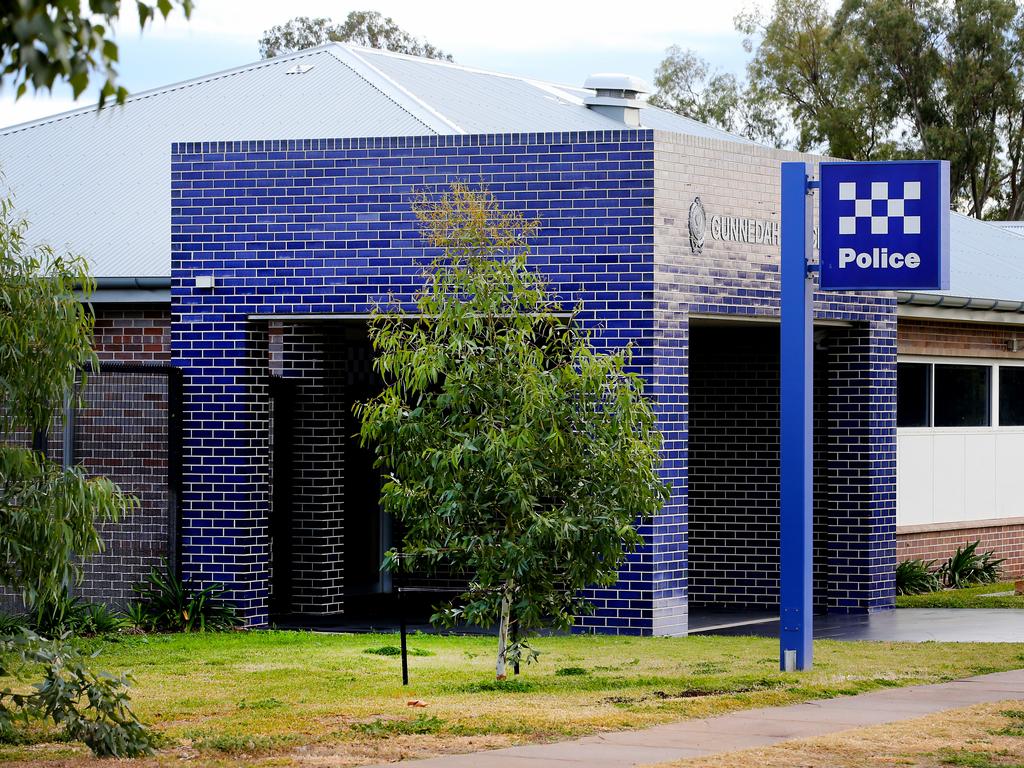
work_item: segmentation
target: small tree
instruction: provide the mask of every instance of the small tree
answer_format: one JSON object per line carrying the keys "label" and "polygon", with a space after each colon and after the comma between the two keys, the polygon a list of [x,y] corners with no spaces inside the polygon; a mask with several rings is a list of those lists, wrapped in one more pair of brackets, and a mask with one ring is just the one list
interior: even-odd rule
{"label": "small tree", "polygon": [[413,320],[400,311],[377,313],[370,326],[377,370],[386,381],[382,394],[358,407],[363,443],[376,447],[377,463],[386,473],[381,495],[382,507],[405,526],[400,563],[396,551],[388,552],[384,567],[433,570],[446,563],[471,579],[461,598],[440,608],[431,620],[449,627],[459,621],[482,627],[498,625],[497,679],[505,679],[506,667],[528,650],[528,660],[536,656],[525,640],[542,626],[570,627],[574,617],[592,608],[578,593],[587,586],[613,584],[624,556],[642,544],[634,522],[653,514],[668,495],[658,475],[659,434],[639,377],[628,371],[629,348],[605,355],[594,350],[589,337],[549,294],[545,279],[527,267],[528,241],[537,225],[516,213],[502,211],[492,195],[458,183],[438,199],[420,198],[414,208],[428,243],[439,250],[416,297],[417,317]]}
{"label": "small tree", "polygon": [[[80,576],[79,561],[102,547],[96,522],[113,519],[136,503],[105,478],[87,478],[79,468],[63,469],[34,449],[3,442],[19,434],[42,432],[51,424],[57,409],[74,387],[76,376],[96,363],[91,347],[92,317],[75,295],[76,287],[89,293],[93,285],[83,258],[60,255],[45,247],[30,248],[25,241],[26,222],[16,217],[11,200],[0,200],[0,584],[19,590],[27,604],[52,603],[61,598]],[[69,738],[82,740],[98,755],[134,756],[151,752],[152,739],[129,709],[126,678],[92,671],[85,657],[66,637],[48,640],[27,631],[0,638],[0,676],[11,675],[23,680],[42,676],[31,692],[0,690],[0,735],[10,731],[18,719],[48,718],[65,729]]]}

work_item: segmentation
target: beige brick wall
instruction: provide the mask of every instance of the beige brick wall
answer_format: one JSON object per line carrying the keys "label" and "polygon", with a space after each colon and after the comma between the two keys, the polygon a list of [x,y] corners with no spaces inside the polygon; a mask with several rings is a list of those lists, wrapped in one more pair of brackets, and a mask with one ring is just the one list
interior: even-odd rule
{"label": "beige brick wall", "polygon": [[[695,601],[761,604],[776,599],[777,570],[764,564],[778,562],[777,440],[765,440],[755,463],[732,460],[725,468],[736,484],[759,483],[770,490],[759,506],[772,512],[753,521],[741,498],[707,470],[702,477],[691,475],[688,455],[689,343],[694,334],[702,332],[695,322],[772,321],[779,316],[779,242],[749,242],[713,238],[712,217],[719,216],[780,223],[780,162],[805,161],[815,176],[819,157],[720,140],[655,132],[654,270],[656,387],[678,393],[680,405],[660,422],[671,461],[686,465],[685,486],[673,481],[673,510],[680,508],[680,523],[686,522],[696,558],[691,565],[696,586],[700,568],[707,580],[722,578],[703,597],[695,591]],[[828,393],[828,425],[821,423],[815,513],[820,522],[816,544],[816,579],[826,579],[828,607],[842,611],[871,610],[891,605],[892,586],[881,574],[894,562],[894,545],[887,535],[895,521],[895,413],[885,395],[895,392],[895,302],[893,294],[816,294],[815,317],[845,327],[831,328],[827,346],[817,357],[829,367],[823,385]],[[689,208],[699,195],[707,217],[703,249],[699,254],[692,251],[688,224]],[[768,549],[759,560],[748,552],[759,545]],[[747,375],[740,363],[733,374],[740,379]],[[706,501],[713,497],[723,500],[712,507]],[[695,494],[690,505],[691,482]]]}

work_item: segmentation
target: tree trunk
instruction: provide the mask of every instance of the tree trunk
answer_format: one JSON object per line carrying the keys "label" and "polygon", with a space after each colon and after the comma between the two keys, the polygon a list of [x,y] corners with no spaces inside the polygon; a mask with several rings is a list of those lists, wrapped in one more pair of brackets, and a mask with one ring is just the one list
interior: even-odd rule
{"label": "tree trunk", "polygon": [[499,624],[498,647],[496,666],[496,680],[501,681],[506,680],[506,657],[509,645],[509,625],[512,582],[507,582],[503,591]]}

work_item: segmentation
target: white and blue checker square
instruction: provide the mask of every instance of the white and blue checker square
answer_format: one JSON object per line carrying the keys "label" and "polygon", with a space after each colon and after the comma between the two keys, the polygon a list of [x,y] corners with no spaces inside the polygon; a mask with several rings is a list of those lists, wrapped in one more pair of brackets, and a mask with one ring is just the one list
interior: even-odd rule
{"label": "white and blue checker square", "polygon": [[[888,182],[871,182],[869,196],[864,198],[858,197],[856,182],[842,182],[839,186],[839,200],[854,202],[852,215],[839,217],[839,233],[843,235],[853,235],[857,233],[858,221],[862,228],[868,226],[871,234],[887,234],[898,231],[908,234],[921,234],[921,215],[908,215],[906,202],[921,200],[921,185],[919,181],[909,181],[893,185]],[[910,211],[914,208],[911,202]]]}
{"label": "white and blue checker square", "polygon": [[946,289],[949,285],[949,169],[947,161],[896,161],[888,162],[844,163],[829,162],[820,164],[820,223],[821,287],[825,290],[905,290]]}

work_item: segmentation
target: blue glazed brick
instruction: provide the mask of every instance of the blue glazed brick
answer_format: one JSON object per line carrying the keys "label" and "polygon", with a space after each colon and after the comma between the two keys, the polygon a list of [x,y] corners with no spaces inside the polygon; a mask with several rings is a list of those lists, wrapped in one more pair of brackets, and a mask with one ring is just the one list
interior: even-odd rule
{"label": "blue glazed brick", "polygon": [[[703,312],[753,318],[777,311],[778,289],[763,287],[765,278],[777,281],[777,266],[769,265],[745,283],[723,274],[713,286],[701,285],[683,264],[655,273],[655,139],[651,130],[580,133],[183,143],[172,148],[172,355],[185,374],[183,540],[185,574],[200,581],[222,580],[250,624],[267,621],[269,480],[268,371],[271,343],[267,322],[249,315],[366,315],[376,303],[394,301],[409,308],[430,254],[419,240],[410,201],[419,192],[438,193],[455,181],[487,184],[504,205],[540,222],[530,261],[545,276],[566,306],[580,306],[579,319],[601,349],[633,345],[633,368],[646,379],[664,441],[661,472],[673,495],[657,517],[641,526],[646,546],[626,559],[616,586],[588,591],[597,613],[580,618],[576,630],[639,634],[685,631],[687,610],[689,313]],[[895,336],[892,309],[831,297],[819,300],[824,318],[859,322],[835,357],[831,396],[847,405],[833,418],[835,517],[848,527],[830,541],[830,591],[833,609],[869,610],[886,605],[894,526],[894,397],[876,388],[894,382]],[[667,279],[692,287],[683,308],[666,286]],[[772,589],[769,575],[737,585],[738,590]],[[214,290],[194,289],[195,275],[215,274]]]}

